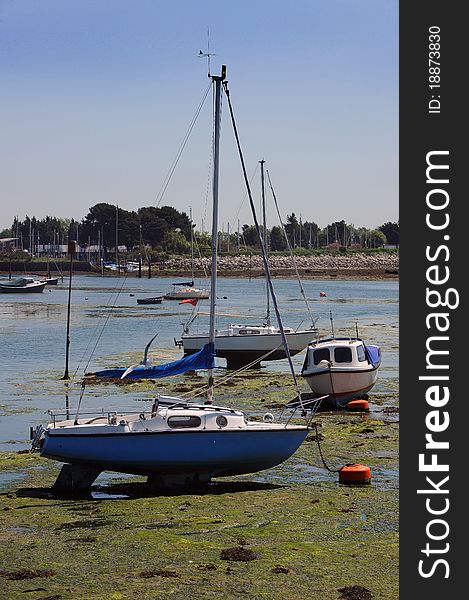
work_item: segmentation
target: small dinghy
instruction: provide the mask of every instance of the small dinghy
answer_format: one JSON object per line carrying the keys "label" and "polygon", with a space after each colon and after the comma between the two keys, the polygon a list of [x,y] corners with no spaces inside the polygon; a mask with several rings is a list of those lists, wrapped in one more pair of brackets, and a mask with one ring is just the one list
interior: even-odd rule
{"label": "small dinghy", "polygon": [[161,296],[157,296],[159,297],[139,298],[137,300],[137,304],[143,305],[160,304],[162,303],[163,297]]}

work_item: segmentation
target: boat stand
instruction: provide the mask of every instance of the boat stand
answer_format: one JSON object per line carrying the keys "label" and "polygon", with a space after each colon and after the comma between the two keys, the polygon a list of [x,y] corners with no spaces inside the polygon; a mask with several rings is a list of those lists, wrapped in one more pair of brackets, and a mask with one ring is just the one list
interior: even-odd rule
{"label": "boat stand", "polygon": [[[58,495],[70,497],[88,495],[95,480],[102,473],[103,469],[91,465],[77,464],[64,464],[52,488],[53,493]],[[203,487],[211,482],[211,477],[209,473],[203,473],[183,472],[185,473],[167,474],[154,474],[148,475],[147,484],[151,491],[173,490],[178,489]]]}
{"label": "boat stand", "polygon": [[75,496],[88,494],[93,483],[103,470],[90,465],[64,464],[58,476],[56,481],[52,487],[52,491],[58,495]]}

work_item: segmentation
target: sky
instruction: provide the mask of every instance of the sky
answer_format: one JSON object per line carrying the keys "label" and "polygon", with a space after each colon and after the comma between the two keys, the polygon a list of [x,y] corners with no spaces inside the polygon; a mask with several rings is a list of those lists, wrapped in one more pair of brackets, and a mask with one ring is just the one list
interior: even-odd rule
{"label": "sky", "polygon": [[[0,230],[11,226],[13,218],[54,216],[82,220],[93,205],[104,201],[130,211],[143,206],[170,205],[192,215],[198,229],[209,230],[211,218],[210,177],[212,146],[212,101],[208,95],[164,193],[165,183],[209,83],[207,59],[198,56],[200,50],[211,52],[211,72],[218,75],[224,63],[236,120],[256,206],[260,200],[259,160],[264,159],[283,216],[293,213],[322,227],[340,219],[359,227],[374,228],[398,217],[398,1],[394,0],[213,0],[0,0]],[[220,166],[220,230],[252,222],[226,101],[223,105]],[[267,226],[279,225],[269,189],[267,193]]]}

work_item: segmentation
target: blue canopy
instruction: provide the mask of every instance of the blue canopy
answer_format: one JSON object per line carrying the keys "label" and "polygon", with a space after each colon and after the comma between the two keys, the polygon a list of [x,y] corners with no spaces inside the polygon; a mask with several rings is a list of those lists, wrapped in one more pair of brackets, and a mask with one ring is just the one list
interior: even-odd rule
{"label": "blue canopy", "polygon": [[381,354],[380,349],[378,346],[374,345],[365,345],[365,348],[367,353],[367,357],[369,361],[374,367],[378,367],[380,365],[381,359]]}
{"label": "blue canopy", "polygon": [[[152,379],[172,376],[184,373],[191,370],[210,369],[215,367],[214,359],[215,355],[214,344],[207,344],[198,352],[169,363],[159,365],[151,366],[140,365],[136,367],[126,375],[126,378],[148,378]],[[94,373],[95,377],[117,378],[121,378],[127,369],[125,368],[117,368],[100,371]]]}

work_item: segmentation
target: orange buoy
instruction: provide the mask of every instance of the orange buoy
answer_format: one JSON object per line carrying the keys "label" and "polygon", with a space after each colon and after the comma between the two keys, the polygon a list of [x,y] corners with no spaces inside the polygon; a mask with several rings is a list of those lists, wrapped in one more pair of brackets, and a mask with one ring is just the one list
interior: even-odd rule
{"label": "orange buoy", "polygon": [[356,411],[369,411],[369,404],[367,400],[359,399],[355,400],[353,400],[349,402],[348,402],[346,406],[347,410]]}
{"label": "orange buoy", "polygon": [[358,464],[347,464],[339,470],[339,483],[350,484],[360,484],[369,483],[371,479],[371,472],[369,467],[364,465]]}

